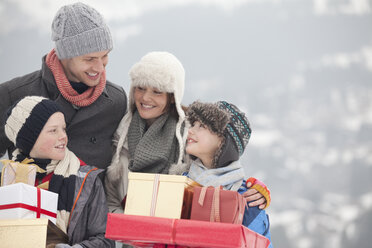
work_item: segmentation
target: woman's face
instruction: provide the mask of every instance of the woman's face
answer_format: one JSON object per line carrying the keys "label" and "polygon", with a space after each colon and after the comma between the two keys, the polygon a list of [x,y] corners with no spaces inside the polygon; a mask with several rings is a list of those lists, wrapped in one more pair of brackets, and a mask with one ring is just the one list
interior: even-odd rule
{"label": "woman's face", "polygon": [[168,94],[165,92],[161,92],[155,88],[151,87],[134,87],[134,99],[135,105],[141,117],[146,121],[149,126],[160,116],[165,112],[166,112],[168,100]]}

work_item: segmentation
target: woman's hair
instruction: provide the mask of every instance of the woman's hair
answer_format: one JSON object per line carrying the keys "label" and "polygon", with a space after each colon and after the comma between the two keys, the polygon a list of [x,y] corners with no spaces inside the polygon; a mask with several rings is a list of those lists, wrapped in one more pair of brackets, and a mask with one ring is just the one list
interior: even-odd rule
{"label": "woman's hair", "polygon": [[179,116],[179,115],[177,111],[176,104],[175,106],[174,94],[172,93],[167,93],[167,104],[165,108],[166,111],[170,113],[170,115],[176,118],[177,120]]}
{"label": "woman's hair", "polygon": [[[170,115],[178,119],[179,118],[179,114],[176,107],[174,98],[174,94],[172,93],[167,93],[167,104],[165,108],[167,109],[167,113],[169,110]],[[186,113],[188,108],[185,106],[181,104],[181,108],[184,113]]]}

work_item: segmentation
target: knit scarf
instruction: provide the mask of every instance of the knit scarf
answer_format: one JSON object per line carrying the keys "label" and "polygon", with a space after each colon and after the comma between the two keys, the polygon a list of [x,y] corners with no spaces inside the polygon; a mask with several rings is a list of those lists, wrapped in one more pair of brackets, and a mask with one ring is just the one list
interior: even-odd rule
{"label": "knit scarf", "polygon": [[[56,225],[62,230],[67,233],[68,224],[71,210],[73,206],[74,197],[75,189],[75,185],[77,174],[80,167],[80,162],[78,158],[70,151],[66,148],[65,156],[62,160],[58,160],[38,159],[32,158],[38,166],[46,171],[45,173],[37,173],[37,180],[36,184],[47,184],[49,180],[49,186],[47,189],[50,191],[58,194],[58,198],[57,215]],[[17,149],[13,153],[13,160],[21,162],[26,156]]]}
{"label": "knit scarf", "polygon": [[139,172],[154,173],[167,174],[171,164],[176,162],[179,156],[177,139],[175,134],[177,121],[174,117],[166,113],[157,118],[146,131],[146,121],[140,117],[138,111],[135,111],[128,130],[128,148],[130,156],[128,169],[134,172]]}
{"label": "knit scarf", "polygon": [[54,76],[57,86],[62,95],[66,100],[75,105],[80,107],[84,107],[89,105],[96,101],[103,91],[106,85],[106,78],[105,71],[102,73],[99,84],[93,87],[90,87],[80,95],[76,90],[75,91],[72,87],[69,81],[66,76],[61,63],[56,54],[53,48],[52,51],[47,55],[46,59],[46,63],[52,72]]}
{"label": "knit scarf", "polygon": [[209,169],[204,166],[199,159],[192,161],[192,163],[188,174],[190,178],[204,186],[212,186],[214,187],[223,186],[224,189],[229,190],[233,190],[237,191],[242,184],[244,177],[244,171],[240,163],[236,161],[227,166],[219,168],[213,169]]}

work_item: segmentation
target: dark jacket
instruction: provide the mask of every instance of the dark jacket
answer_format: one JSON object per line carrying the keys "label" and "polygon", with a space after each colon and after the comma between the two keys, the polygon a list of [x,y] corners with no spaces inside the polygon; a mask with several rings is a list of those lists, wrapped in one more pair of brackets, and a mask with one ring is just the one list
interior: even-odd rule
{"label": "dark jacket", "polygon": [[91,105],[77,109],[63,97],[57,87],[53,74],[46,64],[44,55],[41,70],[22,76],[0,84],[0,157],[4,155],[6,151],[12,152],[14,148],[12,144],[7,138],[4,131],[4,127],[7,110],[16,102],[23,97],[32,95],[43,96],[53,100],[58,103],[64,112],[67,125],[67,132],[69,140],[68,145],[69,149],[85,162],[93,165],[99,168],[105,168],[110,164],[113,152],[112,143],[113,134],[126,111],[127,107],[127,97],[122,87],[113,84],[107,81],[104,91],[100,97]]}
{"label": "dark jacket", "polygon": [[[96,167],[85,165],[80,167],[77,176],[74,196],[74,200],[79,195],[79,197],[75,207],[71,215],[70,223],[67,230],[70,245],[79,244],[84,247],[94,248],[105,247],[115,247],[114,241],[105,239],[104,234],[105,236],[108,208],[106,202],[104,190],[102,183],[98,175],[103,172],[100,170],[91,170]],[[80,196],[79,191],[84,181]]]}

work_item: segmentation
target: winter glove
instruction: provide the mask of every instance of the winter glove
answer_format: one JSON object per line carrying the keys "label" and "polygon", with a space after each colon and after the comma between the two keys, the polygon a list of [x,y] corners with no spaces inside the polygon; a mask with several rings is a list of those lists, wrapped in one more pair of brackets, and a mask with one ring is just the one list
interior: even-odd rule
{"label": "winter glove", "polygon": [[266,200],[266,205],[264,209],[268,208],[271,202],[271,196],[270,191],[264,183],[257,179],[252,177],[250,177],[246,182],[247,187],[249,187],[257,190]]}

